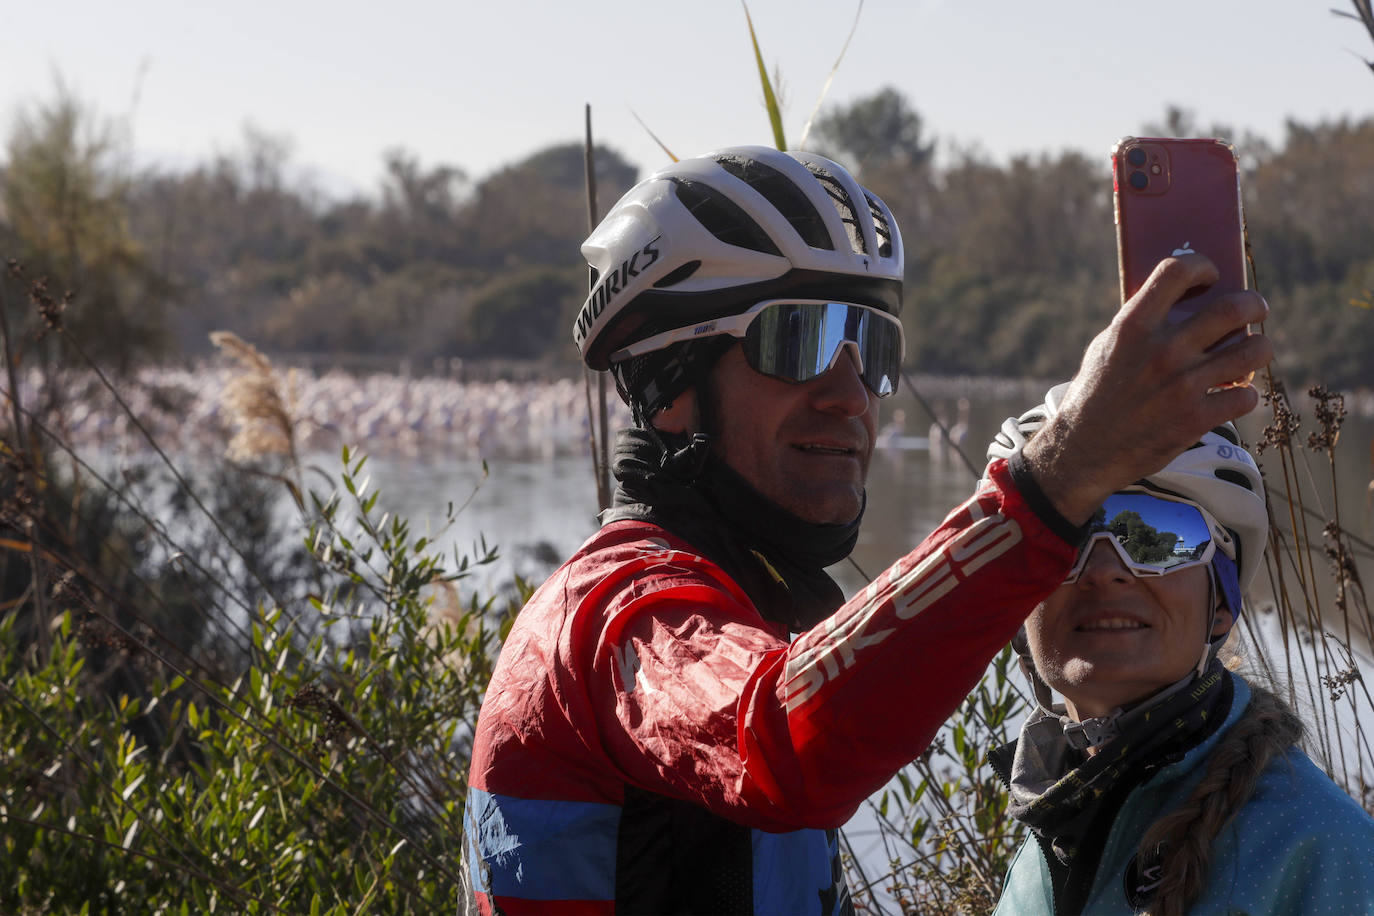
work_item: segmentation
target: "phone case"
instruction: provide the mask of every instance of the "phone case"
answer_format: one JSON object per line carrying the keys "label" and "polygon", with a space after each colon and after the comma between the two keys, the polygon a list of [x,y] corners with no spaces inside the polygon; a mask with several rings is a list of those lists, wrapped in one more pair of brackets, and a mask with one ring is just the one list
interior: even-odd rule
{"label": "phone case", "polygon": [[1214,261],[1221,278],[1210,287],[1189,292],[1170,312],[1172,322],[1181,320],[1215,297],[1247,288],[1239,176],[1234,148],[1223,140],[1124,137],[1112,148],[1115,211],[1122,303],[1136,293],[1161,259],[1187,252],[1200,252]]}

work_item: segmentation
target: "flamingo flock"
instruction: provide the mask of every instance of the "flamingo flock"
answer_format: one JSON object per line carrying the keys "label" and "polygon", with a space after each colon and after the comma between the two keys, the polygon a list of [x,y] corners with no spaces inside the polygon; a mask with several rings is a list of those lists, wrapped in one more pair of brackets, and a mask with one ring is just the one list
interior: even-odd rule
{"label": "flamingo flock", "polygon": [[[342,445],[357,446],[372,454],[413,454],[440,449],[456,457],[483,458],[506,455],[551,456],[586,449],[589,436],[588,394],[581,380],[468,382],[445,378],[379,374],[356,376],[341,372],[276,372],[280,402],[292,423],[298,452],[337,451]],[[212,452],[224,449],[240,417],[221,397],[240,369],[205,365],[194,369],[149,368],[115,384],[119,399],[91,374],[68,374],[55,379],[30,372],[20,377],[20,402],[27,410],[40,403],[59,405],[44,414],[49,431],[73,447],[127,450],[146,449],[149,436],[165,451]],[[609,430],[629,424],[629,411],[612,392],[607,402]]]}
{"label": "flamingo flock", "polygon": [[[580,379],[467,381],[441,375],[421,376],[381,373],[358,375],[340,371],[272,370],[273,384],[291,424],[298,453],[337,452],[342,445],[356,446],[371,454],[402,456],[441,453],[457,458],[546,457],[585,452],[591,437],[588,405],[599,401]],[[19,374],[19,403],[27,411],[35,411],[50,432],[73,447],[129,452],[147,449],[149,437],[167,452],[211,453],[224,450],[240,417],[225,404],[224,393],[243,369],[219,364],[184,368],[146,368],[112,384],[118,396],[92,373],[43,374],[34,369]],[[1005,381],[984,392],[991,380],[918,378],[929,395],[957,397],[957,412],[951,425],[942,404],[935,409],[942,422],[932,425],[926,437],[910,436],[908,411],[896,408],[875,442],[880,448],[928,450],[937,461],[968,436],[970,392],[1018,404],[1041,390],[1034,383]],[[1374,392],[1361,390],[1344,394],[1351,416],[1374,417]],[[607,428],[613,431],[631,422],[628,409],[612,391],[607,400]],[[9,426],[10,410],[0,411],[0,426]]]}

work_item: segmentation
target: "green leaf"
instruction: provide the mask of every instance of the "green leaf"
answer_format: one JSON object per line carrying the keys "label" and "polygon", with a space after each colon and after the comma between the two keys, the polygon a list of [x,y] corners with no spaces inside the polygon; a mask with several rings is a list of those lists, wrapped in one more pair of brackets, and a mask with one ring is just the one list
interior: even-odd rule
{"label": "green leaf", "polygon": [[146,779],[146,773],[140,773],[137,777],[130,782],[121,793],[121,798],[127,802],[130,797]]}
{"label": "green leaf", "polygon": [[766,108],[777,148],[782,151],[787,149],[780,107],[768,75],[747,3],[742,0],[752,44],[759,72]]}

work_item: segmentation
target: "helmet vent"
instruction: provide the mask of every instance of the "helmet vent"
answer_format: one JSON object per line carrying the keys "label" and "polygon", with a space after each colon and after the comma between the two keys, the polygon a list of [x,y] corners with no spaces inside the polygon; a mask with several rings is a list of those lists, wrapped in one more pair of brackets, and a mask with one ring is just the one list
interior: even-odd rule
{"label": "helmet vent", "polygon": [[822,167],[813,163],[807,163],[806,167],[815,175],[831,200],[846,230],[851,249],[855,254],[868,254],[867,247],[859,222],[854,203],[840,182],[828,171]]}
{"label": "helmet vent", "polygon": [[1238,446],[1242,445],[1237,430],[1230,424],[1229,423],[1215,427],[1211,432],[1225,439],[1234,445]]}
{"label": "helmet vent", "polygon": [[791,179],[781,172],[756,160],[735,156],[721,156],[716,160],[725,170],[763,196],[787,221],[809,247],[832,251],[834,246],[819,211]]}
{"label": "helmet vent", "polygon": [[1241,487],[1247,490],[1253,491],[1253,487],[1250,481],[1242,474],[1236,471],[1224,468],[1219,468],[1214,470],[1214,475],[1220,479]]}
{"label": "helmet vent", "polygon": [[873,219],[878,245],[878,256],[886,258],[892,256],[892,245],[891,230],[883,209],[872,196],[866,195],[870,213]]}
{"label": "helmet vent", "polygon": [[716,238],[727,244],[772,255],[782,254],[761,226],[739,206],[719,192],[701,183],[685,179],[673,178],[674,193],[692,216]]}
{"label": "helmet vent", "polygon": [[654,288],[662,289],[676,285],[691,276],[701,265],[701,260],[691,260],[674,269],[653,284]]}

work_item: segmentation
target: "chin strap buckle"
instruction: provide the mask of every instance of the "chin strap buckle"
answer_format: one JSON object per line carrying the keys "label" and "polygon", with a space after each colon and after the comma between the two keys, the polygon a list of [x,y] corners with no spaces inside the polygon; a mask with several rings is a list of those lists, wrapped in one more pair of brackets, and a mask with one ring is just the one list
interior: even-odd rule
{"label": "chin strap buckle", "polygon": [[686,480],[693,480],[699,476],[704,468],[709,452],[710,436],[701,432],[692,433],[690,441],[682,448],[671,452],[665,448],[660,463],[662,469]]}
{"label": "chin strap buckle", "polygon": [[1061,726],[1066,743],[1075,750],[1083,751],[1090,747],[1100,747],[1121,734],[1118,721],[1123,709],[1118,707],[1105,716],[1088,718],[1076,723],[1067,716],[1061,717]]}

